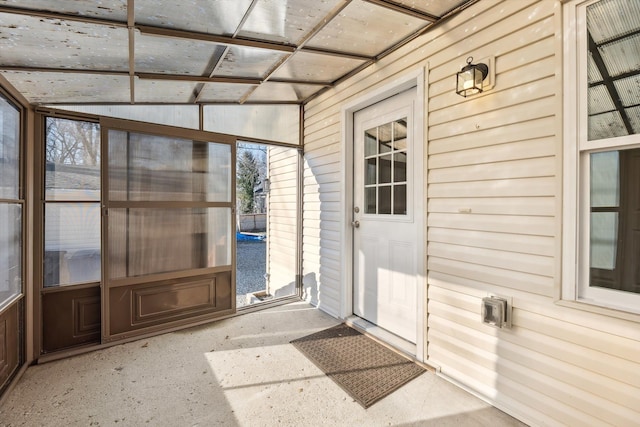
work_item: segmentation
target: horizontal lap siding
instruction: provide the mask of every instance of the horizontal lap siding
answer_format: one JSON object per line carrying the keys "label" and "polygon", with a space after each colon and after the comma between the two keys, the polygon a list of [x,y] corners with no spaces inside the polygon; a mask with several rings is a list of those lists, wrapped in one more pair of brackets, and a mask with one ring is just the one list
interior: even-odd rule
{"label": "horizontal lap siding", "polygon": [[269,180],[270,184],[268,196],[267,268],[268,278],[267,290],[272,295],[279,297],[293,294],[295,290],[296,271],[297,233],[298,195],[298,150],[290,148],[268,147]]}
{"label": "horizontal lap siding", "polygon": [[[428,358],[445,375],[474,390],[531,424],[604,425],[635,425],[640,418],[640,327],[632,322],[559,306],[554,301],[561,275],[559,269],[561,182],[561,61],[559,43],[562,37],[560,2],[549,0],[482,0],[435,29],[305,105],[304,240],[304,270],[311,301],[333,314],[339,313],[341,293],[341,260],[348,248],[342,248],[342,159],[341,110],[345,104],[393,81],[403,73],[428,67],[426,108],[428,265]],[[486,93],[466,99],[454,94],[455,73],[470,55],[477,59],[495,56],[496,86]],[[489,293],[513,297],[513,328],[507,331],[491,328],[480,322],[480,301]]]}

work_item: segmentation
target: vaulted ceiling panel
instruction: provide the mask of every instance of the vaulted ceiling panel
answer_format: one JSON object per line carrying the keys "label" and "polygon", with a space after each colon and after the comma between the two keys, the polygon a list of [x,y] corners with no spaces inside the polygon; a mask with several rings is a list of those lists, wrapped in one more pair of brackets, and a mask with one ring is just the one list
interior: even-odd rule
{"label": "vaulted ceiling panel", "polygon": [[206,83],[199,95],[198,102],[205,103],[228,102],[235,103],[239,103],[249,92],[255,88],[255,85],[220,83]]}
{"label": "vaulted ceiling panel", "polygon": [[200,76],[206,73],[210,66],[211,59],[221,56],[225,48],[210,42],[151,36],[137,33],[135,37],[135,68],[137,72],[168,74],[191,75]]}
{"label": "vaulted ceiling panel", "polygon": [[239,46],[229,46],[228,50],[224,56],[222,61],[213,73],[217,76],[227,76],[257,78],[262,78],[283,59],[286,54],[281,52],[258,48]]}
{"label": "vaulted ceiling panel", "polygon": [[273,78],[282,79],[304,80],[316,82],[327,82],[331,83],[360,65],[364,64],[366,60],[347,58],[342,58],[303,51],[294,54],[292,58],[273,74]]}
{"label": "vaulted ceiling panel", "polygon": [[243,25],[238,35],[243,37],[263,39],[283,43],[297,45],[317,26],[321,23],[326,16],[338,5],[345,2],[341,0],[294,0],[286,1],[258,0],[247,20]]}
{"label": "vaulted ceiling panel", "polygon": [[137,79],[135,83],[135,102],[148,103],[174,103],[179,104],[188,102],[192,96],[197,83],[183,81],[179,82]]}
{"label": "vaulted ceiling panel", "polygon": [[1,73],[30,101],[35,104],[48,103],[107,103],[120,102],[129,98],[130,85],[128,76],[101,74],[86,74],[55,72],[27,72],[5,71]]}
{"label": "vaulted ceiling panel", "polygon": [[128,70],[128,33],[126,28],[113,27],[73,21],[5,13],[0,13],[0,61],[4,66],[49,67],[70,69],[124,71]]}
{"label": "vaulted ceiling panel", "polygon": [[135,21],[140,24],[220,35],[232,35],[240,24],[247,10],[251,4],[251,0],[201,0],[179,1],[135,0]]}
{"label": "vaulted ceiling panel", "polygon": [[254,102],[285,102],[298,103],[310,96],[319,89],[316,85],[296,84],[290,84],[271,82],[265,82],[258,87],[251,95],[248,100]]}
{"label": "vaulted ceiling panel", "polygon": [[354,0],[334,19],[309,41],[307,46],[321,48],[350,53],[358,53],[370,56],[375,56],[398,43],[411,34],[427,26],[429,22],[421,19],[360,0]]}
{"label": "vaulted ceiling panel", "polygon": [[0,0],[0,70],[33,104],[108,103],[261,103],[271,102],[300,104],[381,58],[428,29],[435,22],[449,16],[476,0],[104,0]]}
{"label": "vaulted ceiling panel", "polygon": [[127,0],[102,0],[98,1],[94,0],[0,0],[0,6],[5,6],[14,8],[61,13],[99,19],[106,19],[124,22],[127,20]]}

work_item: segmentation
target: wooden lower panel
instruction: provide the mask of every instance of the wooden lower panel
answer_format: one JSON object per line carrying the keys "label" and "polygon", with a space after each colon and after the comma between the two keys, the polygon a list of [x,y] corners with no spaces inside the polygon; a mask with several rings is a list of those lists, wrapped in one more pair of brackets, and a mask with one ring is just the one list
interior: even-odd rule
{"label": "wooden lower panel", "polygon": [[97,286],[92,288],[62,290],[58,292],[44,293],[43,298],[43,352],[47,353],[79,345],[100,342],[101,319],[100,288]]}
{"label": "wooden lower panel", "polygon": [[164,325],[171,326],[176,322],[187,320],[191,318],[232,309],[232,295],[231,272],[223,272],[213,275],[171,280],[153,283],[147,283],[113,288],[109,289],[109,316],[110,336]]}
{"label": "wooden lower panel", "polygon": [[18,367],[19,361],[19,350],[20,346],[19,339],[18,303],[15,303],[0,315],[0,392],[4,387],[15,371]]}

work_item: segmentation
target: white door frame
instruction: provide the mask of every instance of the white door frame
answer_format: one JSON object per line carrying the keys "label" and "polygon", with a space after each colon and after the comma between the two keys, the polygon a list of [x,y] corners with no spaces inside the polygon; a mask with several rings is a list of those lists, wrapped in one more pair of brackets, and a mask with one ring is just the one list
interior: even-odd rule
{"label": "white door frame", "polygon": [[[416,98],[414,114],[415,120],[415,136],[414,140],[416,144],[424,144],[423,159],[416,159],[415,167],[424,170],[422,182],[416,182],[415,185],[422,185],[424,189],[424,211],[425,224],[423,224],[423,252],[426,256],[427,243],[426,230],[426,161],[427,157],[425,123],[425,85],[426,73],[425,68],[421,67],[403,75],[383,86],[357,98],[343,106],[341,113],[342,125],[342,141],[341,174],[343,185],[341,193],[341,203],[343,215],[341,219],[341,247],[343,251],[341,265],[341,285],[340,318],[346,319],[353,314],[353,236],[351,223],[353,214],[353,159],[354,129],[354,113],[360,110],[399,93],[412,89],[416,91]],[[427,357],[426,346],[426,323],[427,319],[426,312],[426,271],[426,259],[423,264],[422,278],[418,280],[417,325],[416,358],[420,361],[425,361]]]}

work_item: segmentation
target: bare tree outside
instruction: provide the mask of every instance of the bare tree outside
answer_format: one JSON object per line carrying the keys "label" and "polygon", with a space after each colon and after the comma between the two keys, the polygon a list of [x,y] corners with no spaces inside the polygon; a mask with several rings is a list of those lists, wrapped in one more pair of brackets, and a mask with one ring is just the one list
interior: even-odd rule
{"label": "bare tree outside", "polygon": [[95,166],[99,165],[100,157],[100,136],[98,124],[89,122],[60,119],[48,119],[46,123],[46,135],[47,139],[46,152],[47,161],[58,164],[75,165]]}

